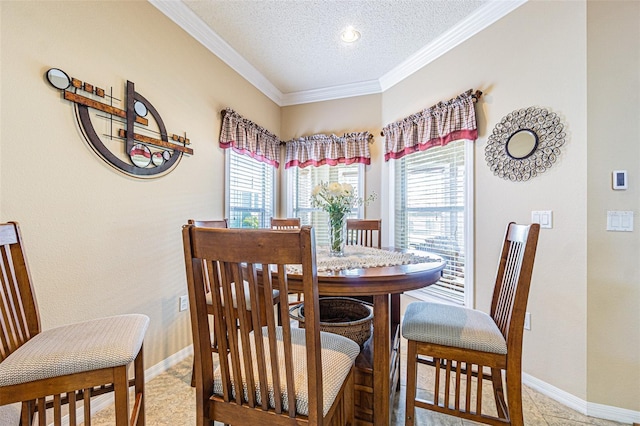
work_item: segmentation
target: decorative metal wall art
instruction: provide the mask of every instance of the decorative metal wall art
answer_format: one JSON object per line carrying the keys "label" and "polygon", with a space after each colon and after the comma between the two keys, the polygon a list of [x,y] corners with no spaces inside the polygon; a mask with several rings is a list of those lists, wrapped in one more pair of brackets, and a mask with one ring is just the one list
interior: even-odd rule
{"label": "decorative metal wall art", "polygon": [[492,172],[499,177],[512,181],[525,181],[542,173],[552,166],[561,152],[560,147],[565,143],[566,133],[559,117],[554,113],[543,108],[529,107],[513,111],[503,118],[494,128],[485,148],[485,158]]}
{"label": "decorative metal wall art", "polygon": [[[193,150],[187,146],[191,142],[185,137],[167,133],[163,120],[150,102],[134,90],[134,83],[127,81],[126,90],[126,100],[122,101],[113,96],[113,87],[106,93],[104,89],[68,76],[64,71],[56,68],[47,70],[46,77],[52,86],[62,91],[64,99],[75,103],[76,118],[86,140],[101,158],[116,169],[130,176],[142,178],[158,177],[173,170],[184,153],[192,156]],[[117,108],[114,104],[122,102],[126,107],[123,109]],[[147,117],[150,113],[152,122]]]}

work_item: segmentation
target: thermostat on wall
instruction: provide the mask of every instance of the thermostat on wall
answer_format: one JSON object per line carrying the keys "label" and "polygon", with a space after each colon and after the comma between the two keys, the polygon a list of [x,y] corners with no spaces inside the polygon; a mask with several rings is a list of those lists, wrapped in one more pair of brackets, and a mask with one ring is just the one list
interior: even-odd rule
{"label": "thermostat on wall", "polygon": [[625,170],[618,170],[612,172],[612,184],[614,190],[626,190],[627,188],[627,171]]}

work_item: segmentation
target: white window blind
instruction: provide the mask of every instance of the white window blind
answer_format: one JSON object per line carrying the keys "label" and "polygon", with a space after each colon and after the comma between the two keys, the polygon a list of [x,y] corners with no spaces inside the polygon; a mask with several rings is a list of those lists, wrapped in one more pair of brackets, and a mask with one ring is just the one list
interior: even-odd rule
{"label": "white window blind", "polygon": [[405,156],[395,162],[395,227],[394,243],[395,247],[431,252],[442,256],[447,263],[441,280],[422,290],[430,295],[463,304],[465,300],[465,140],[459,140],[442,147],[436,147],[420,152]]}
{"label": "white window blind", "polygon": [[[328,214],[322,210],[311,207],[311,192],[315,186],[323,182],[335,182],[352,184],[358,197],[363,193],[361,174],[362,164],[353,164],[347,165],[339,164],[334,166],[326,165],[318,167],[309,167],[303,168],[293,167],[288,169],[288,176],[290,200],[290,217],[301,217],[301,224],[314,226],[317,245],[328,245]],[[355,218],[361,217],[360,208],[355,208],[348,217]]]}
{"label": "white window blind", "polygon": [[258,161],[246,155],[241,155],[230,149],[227,152],[227,183],[226,187],[227,195],[227,216],[229,220],[229,226],[235,228],[270,228],[270,219],[274,214],[274,195],[275,167]]}

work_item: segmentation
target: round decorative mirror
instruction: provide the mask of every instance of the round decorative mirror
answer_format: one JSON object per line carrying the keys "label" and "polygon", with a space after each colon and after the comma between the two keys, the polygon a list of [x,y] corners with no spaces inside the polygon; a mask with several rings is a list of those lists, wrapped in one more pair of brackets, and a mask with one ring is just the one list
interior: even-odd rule
{"label": "round decorative mirror", "polygon": [[51,85],[58,89],[63,90],[67,89],[71,85],[71,80],[67,74],[63,71],[57,68],[53,68],[48,70],[46,75],[48,80]]}
{"label": "round decorative mirror", "polygon": [[557,115],[543,108],[530,107],[514,111],[506,116],[496,125],[488,139],[485,149],[485,158],[490,168],[494,174],[502,178],[513,181],[525,181],[542,173],[552,166],[561,152],[560,147],[564,144],[566,135],[564,131],[564,126]]}
{"label": "round decorative mirror", "polygon": [[139,167],[143,168],[148,166],[151,162],[151,151],[146,145],[142,144],[134,144],[129,153],[132,163]]}
{"label": "round decorative mirror", "polygon": [[159,151],[157,151],[152,154],[152,163],[156,166],[161,166],[164,162],[165,161],[164,159],[163,152]]}
{"label": "round decorative mirror", "polygon": [[146,117],[148,110],[145,104],[139,101],[135,101],[134,104],[134,110],[137,115],[141,117]]}
{"label": "round decorative mirror", "polygon": [[538,137],[533,131],[526,129],[522,129],[512,134],[509,138],[505,146],[507,154],[512,158],[517,159],[523,159],[529,157],[534,153],[538,143]]}

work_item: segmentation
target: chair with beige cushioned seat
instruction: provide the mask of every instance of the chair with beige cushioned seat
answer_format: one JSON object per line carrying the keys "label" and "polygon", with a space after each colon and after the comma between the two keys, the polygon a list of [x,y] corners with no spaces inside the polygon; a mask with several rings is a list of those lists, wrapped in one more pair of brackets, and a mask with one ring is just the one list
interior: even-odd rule
{"label": "chair with beige cushioned seat", "polygon": [[[41,330],[39,313],[24,253],[20,231],[16,222],[0,224],[0,275],[2,283],[0,298],[0,394],[0,415],[3,419],[15,417],[14,403],[22,403],[21,418],[22,425],[30,425],[36,411],[41,425],[48,424],[47,415],[52,414],[54,425],[62,425],[62,404],[69,404],[68,424],[77,425],[76,403],[81,401],[84,409],[84,423],[89,424],[91,413],[91,397],[113,391],[115,399],[115,425],[145,425],[144,397],[143,339],[150,320],[146,315],[132,314],[97,319],[62,326],[46,330]],[[128,392],[130,385],[135,388],[134,405],[130,407]],[[130,381],[127,369],[132,363],[134,367],[134,378]]]}
{"label": "chair with beige cushioned seat", "polygon": [[[495,425],[523,425],[521,370],[522,344],[524,320],[539,231],[539,224],[521,225],[510,223],[506,230],[493,293],[490,314],[459,306],[425,302],[413,302],[407,307],[402,326],[402,334],[408,341],[407,368],[406,425],[414,425],[416,406],[478,422]],[[435,367],[432,401],[417,397],[417,367],[419,363]],[[492,381],[497,416],[487,412],[482,403],[482,390],[483,378]]]}
{"label": "chair with beige cushioned seat", "polygon": [[[288,231],[256,229],[244,230],[199,228],[191,225],[182,228],[196,368],[196,425],[211,425],[213,419],[227,424],[312,425],[353,425],[354,361],[360,350],[358,345],[350,339],[330,333],[320,332],[317,276],[313,230],[309,227]],[[287,265],[301,265],[305,302],[305,329],[292,328],[289,320],[277,327],[275,314],[272,309],[260,310],[259,292],[269,296],[276,283],[283,297],[288,291]],[[220,364],[215,369],[210,348],[210,331],[205,289],[208,285],[212,291]],[[237,310],[222,302],[222,295],[229,296],[233,290],[239,295]],[[244,278],[248,284],[249,298],[244,298],[245,285],[236,285]],[[283,318],[288,315],[287,303],[279,303]]]}

